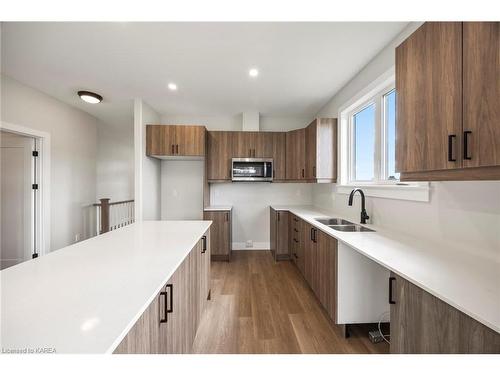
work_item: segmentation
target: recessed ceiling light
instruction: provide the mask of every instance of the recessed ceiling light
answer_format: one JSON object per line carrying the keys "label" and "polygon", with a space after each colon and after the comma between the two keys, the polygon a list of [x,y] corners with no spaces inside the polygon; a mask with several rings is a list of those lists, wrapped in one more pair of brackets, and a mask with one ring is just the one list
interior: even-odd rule
{"label": "recessed ceiling light", "polygon": [[249,70],[249,76],[252,77],[257,77],[259,73],[258,69],[254,68],[253,68]]}
{"label": "recessed ceiling light", "polygon": [[78,91],[77,93],[80,98],[84,101],[91,104],[95,104],[100,103],[103,99],[104,98],[100,95],[92,92],[86,91]]}
{"label": "recessed ceiling light", "polygon": [[168,87],[171,91],[176,91],[177,89],[177,85],[174,83],[170,83],[169,82]]}

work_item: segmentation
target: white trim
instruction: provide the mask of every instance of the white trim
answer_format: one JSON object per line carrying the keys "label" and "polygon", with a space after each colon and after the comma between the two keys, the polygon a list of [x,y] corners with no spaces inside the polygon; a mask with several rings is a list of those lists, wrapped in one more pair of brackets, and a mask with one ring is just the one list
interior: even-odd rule
{"label": "white trim", "polygon": [[51,138],[50,133],[33,129],[23,126],[1,121],[0,124],[0,129],[8,132],[27,136],[35,138],[39,141],[40,165],[40,169],[39,173],[40,177],[40,204],[38,214],[39,231],[35,234],[37,237],[39,245],[38,253],[41,257],[50,251],[51,220],[50,203],[51,199],[50,195],[51,177]]}
{"label": "white trim", "polygon": [[341,194],[350,194],[351,191],[356,188],[362,188],[366,196],[371,197],[414,201],[427,202],[430,200],[430,190],[428,181],[423,183],[402,185],[386,183],[388,184],[358,184],[336,185],[336,193]]}

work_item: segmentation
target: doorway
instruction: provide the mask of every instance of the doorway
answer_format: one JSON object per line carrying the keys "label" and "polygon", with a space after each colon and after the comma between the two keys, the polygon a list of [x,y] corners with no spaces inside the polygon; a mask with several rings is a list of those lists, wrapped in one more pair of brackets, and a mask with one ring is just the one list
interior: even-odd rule
{"label": "doorway", "polygon": [[0,269],[4,269],[38,256],[39,239],[38,230],[40,226],[37,212],[40,208],[39,185],[39,174],[40,168],[38,156],[39,152],[37,138],[0,130],[0,192],[1,200],[0,205],[1,209],[0,218],[1,235],[0,246]]}

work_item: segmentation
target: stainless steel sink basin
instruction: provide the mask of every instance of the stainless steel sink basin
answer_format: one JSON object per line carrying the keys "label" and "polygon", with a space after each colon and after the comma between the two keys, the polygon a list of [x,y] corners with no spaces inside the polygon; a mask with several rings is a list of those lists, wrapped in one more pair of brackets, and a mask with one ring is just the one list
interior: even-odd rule
{"label": "stainless steel sink basin", "polygon": [[343,219],[337,218],[317,218],[315,220],[322,224],[329,226],[334,225],[355,225],[355,224],[349,221]]}
{"label": "stainless steel sink basin", "polygon": [[351,224],[353,225],[329,225],[329,227],[335,230],[346,232],[374,232],[374,230],[355,224]]}

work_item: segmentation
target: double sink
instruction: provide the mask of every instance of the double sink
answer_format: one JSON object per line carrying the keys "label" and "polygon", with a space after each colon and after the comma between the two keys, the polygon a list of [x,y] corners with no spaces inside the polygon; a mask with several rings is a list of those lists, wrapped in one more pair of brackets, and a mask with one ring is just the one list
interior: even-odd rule
{"label": "double sink", "polygon": [[316,218],[315,220],[320,223],[325,225],[335,230],[345,232],[374,232],[374,230],[365,227],[340,218]]}

